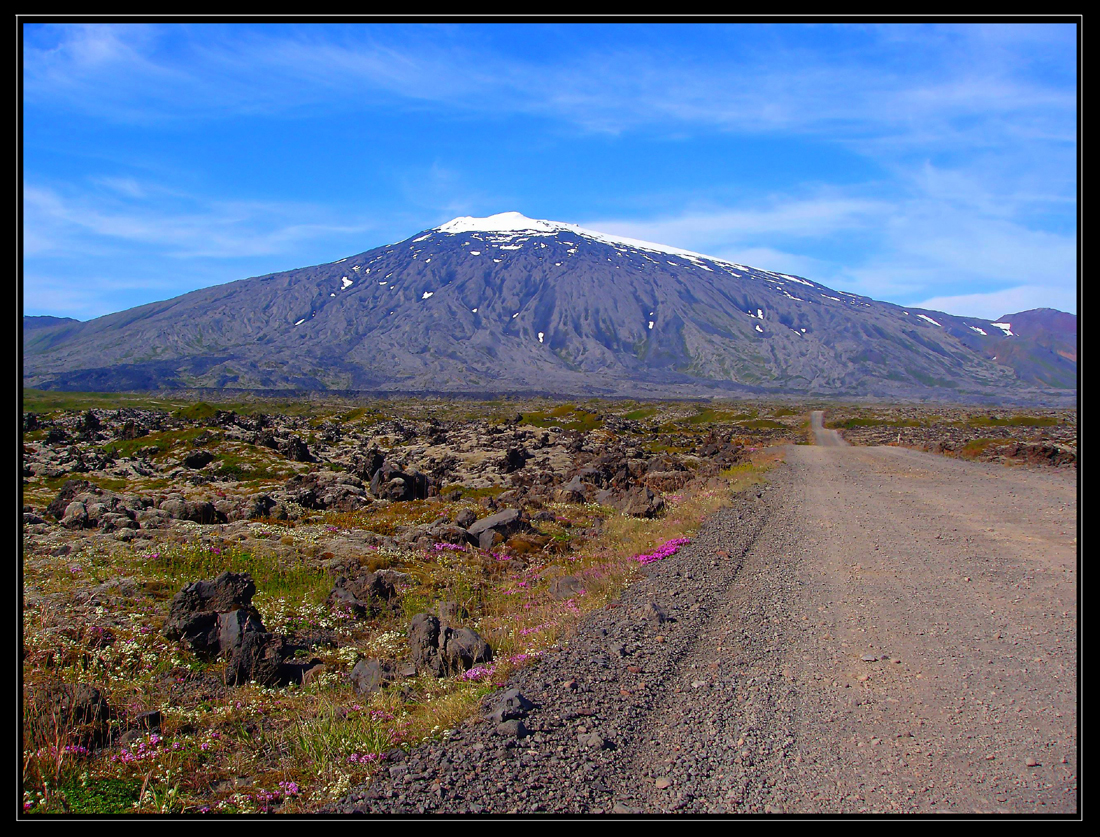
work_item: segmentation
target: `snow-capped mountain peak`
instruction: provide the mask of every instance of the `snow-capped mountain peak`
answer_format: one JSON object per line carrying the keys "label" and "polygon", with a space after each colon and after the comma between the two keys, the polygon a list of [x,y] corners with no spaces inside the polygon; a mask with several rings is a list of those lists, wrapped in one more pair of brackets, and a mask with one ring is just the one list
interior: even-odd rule
{"label": "snow-capped mountain peak", "polygon": [[706,260],[739,267],[744,266],[721,259],[691,251],[662,244],[614,235],[584,228],[577,225],[561,222],[529,218],[515,211],[501,213],[481,218],[469,216],[458,217],[438,227],[434,231],[452,234],[475,232],[502,233],[521,233],[527,235],[553,235],[559,233],[569,233],[607,244],[652,252],[674,255],[693,260]]}
{"label": "snow-capped mountain peak", "polygon": [[440,232],[455,234],[470,232],[517,232],[521,231],[542,232],[558,232],[567,229],[568,225],[556,222],[528,218],[520,213],[512,211],[481,217],[466,216],[458,217],[436,228]]}
{"label": "snow-capped mountain peak", "polygon": [[1021,336],[1025,313],[994,322],[880,303],[790,275],[744,266],[674,247],[508,212],[482,218],[461,217],[394,243],[320,265],[250,278],[83,323],[25,330],[24,382],[32,387],[141,389],[167,386],[455,392],[656,393],[691,395],[791,393],[918,397],[986,398],[1040,386],[1071,399],[1076,379],[1076,346],[1043,331],[1042,342]]}

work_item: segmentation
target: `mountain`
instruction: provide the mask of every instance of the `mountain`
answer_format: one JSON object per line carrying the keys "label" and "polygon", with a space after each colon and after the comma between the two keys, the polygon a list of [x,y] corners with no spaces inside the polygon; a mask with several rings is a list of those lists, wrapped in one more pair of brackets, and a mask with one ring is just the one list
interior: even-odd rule
{"label": "mountain", "polygon": [[44,315],[42,316],[24,316],[22,321],[24,330],[31,330],[43,328],[47,328],[63,324],[81,322],[72,318],[59,317]]}
{"label": "mountain", "polygon": [[52,389],[112,390],[172,387],[480,393],[533,392],[600,395],[667,396],[782,394],[888,398],[1013,399],[1075,398],[1076,361],[991,321],[899,306],[839,291],[797,276],[754,268],[662,245],[612,236],[566,224],[505,213],[484,218],[459,218],[401,241],[326,264],[245,279],[91,320],[23,331],[24,385]]}
{"label": "mountain", "polygon": [[1033,341],[1038,345],[1076,364],[1077,358],[1077,319],[1075,315],[1047,308],[1040,308],[1003,316],[996,322],[1007,324],[1014,335]]}

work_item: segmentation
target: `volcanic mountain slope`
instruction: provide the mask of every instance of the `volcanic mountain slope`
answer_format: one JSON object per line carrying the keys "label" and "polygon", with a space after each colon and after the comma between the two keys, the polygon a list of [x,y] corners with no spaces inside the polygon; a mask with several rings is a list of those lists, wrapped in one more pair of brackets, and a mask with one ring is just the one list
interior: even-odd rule
{"label": "volcanic mountain slope", "polygon": [[24,316],[22,322],[23,330],[31,330],[43,328],[48,328],[64,324],[81,322],[73,318],[58,317],[52,316]]}
{"label": "volcanic mountain slope", "polygon": [[486,218],[460,218],[397,243],[326,264],[242,280],[84,322],[24,331],[24,384],[41,388],[107,390],[185,386],[272,389],[468,392],[548,392],[597,395],[783,393],[854,396],[967,398],[1040,397],[1074,396],[1077,362],[984,320],[906,308],[830,289],[811,280],[506,212]]}
{"label": "volcanic mountain slope", "polygon": [[1007,325],[1013,336],[1024,337],[1026,342],[1019,341],[1011,346],[1034,344],[1075,363],[1077,359],[1077,319],[1075,315],[1047,308],[1040,308],[1003,316],[995,323]]}

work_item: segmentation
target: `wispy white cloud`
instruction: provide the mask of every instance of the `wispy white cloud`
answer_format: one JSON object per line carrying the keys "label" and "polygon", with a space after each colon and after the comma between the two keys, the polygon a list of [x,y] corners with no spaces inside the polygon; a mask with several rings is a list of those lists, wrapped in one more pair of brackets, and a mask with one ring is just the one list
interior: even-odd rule
{"label": "wispy white cloud", "polygon": [[143,200],[150,193],[164,190],[141,185],[138,181],[124,181],[129,185],[120,192],[82,191],[71,186],[63,190],[32,184],[24,186],[24,248],[27,256],[54,255],[87,246],[103,248],[112,244],[145,245],[167,258],[231,258],[286,253],[305,241],[368,231],[378,225],[368,218],[348,218],[320,205],[298,202],[214,200],[189,197],[171,202]]}
{"label": "wispy white cloud", "polygon": [[[641,217],[591,213],[559,220],[804,275],[842,289],[909,304],[939,300],[987,306],[1044,287],[1052,298],[1073,298],[1076,270],[1076,144],[1075,33],[1073,26],[836,26],[835,50],[788,34],[825,28],[735,26],[698,27],[700,49],[663,37],[661,27],[635,27],[625,37],[583,38],[588,27],[522,27],[557,37],[560,48],[531,54],[511,46],[497,27],[451,26],[92,25],[28,28],[24,43],[23,81],[26,112],[61,121],[76,113],[100,123],[161,130],[206,121],[309,116],[367,120],[382,112],[406,121],[430,112],[432,130],[445,136],[452,126],[478,124],[483,136],[517,116],[564,143],[578,135],[614,143],[632,136],[794,138],[843,147],[868,163],[860,184],[823,170],[811,184],[758,187],[733,202],[686,194]],[[25,188],[24,247],[29,258],[140,250],[146,256],[195,260],[299,253],[302,244],[407,224],[409,232],[483,206],[524,210],[522,189],[436,154],[390,167],[386,209],[349,209],[356,204],[200,196],[128,175],[99,175],[79,184],[31,175]],[[645,191],[643,172],[632,188]]]}
{"label": "wispy white cloud", "polygon": [[802,277],[813,277],[815,281],[825,284],[835,274],[836,266],[817,258],[802,254],[793,253],[770,247],[749,247],[716,250],[712,255],[740,264],[750,266],[766,266],[766,269]]}
{"label": "wispy white cloud", "polygon": [[[978,26],[938,31],[923,30],[923,50],[883,62],[884,49],[902,33],[888,27],[876,29],[867,44],[835,54],[770,41],[755,45],[756,27],[738,28],[744,37],[721,59],[712,52],[696,55],[650,42],[633,47],[625,39],[529,58],[503,50],[488,30],[472,27],[298,27],[240,28],[209,25],[142,26],[91,25],[46,28],[25,46],[24,87],[28,102],[49,102],[122,120],[205,116],[238,118],[242,113],[291,112],[304,108],[359,109],[372,106],[381,95],[456,111],[539,114],[594,130],[618,131],[690,124],[740,132],[828,132],[833,138],[854,140],[881,137],[974,141],[974,131],[1001,143],[1040,126],[1071,143],[1076,102],[1073,92],[1019,76],[1020,53],[984,43]],[[1071,27],[1061,28],[1061,44],[1072,46]]]}
{"label": "wispy white cloud", "polygon": [[1077,313],[1077,298],[1071,289],[1050,287],[1045,285],[1025,285],[984,293],[931,297],[912,306],[942,311],[962,316],[973,316],[991,320],[995,320],[1006,315],[1037,308],[1053,308],[1071,313]]}
{"label": "wispy white cloud", "polygon": [[[1016,288],[1046,288],[1051,296],[1067,304],[1075,298],[1077,243],[1073,234],[1037,230],[1016,219],[974,184],[948,176],[934,177],[930,188],[913,189],[892,199],[864,197],[833,188],[820,194],[775,196],[760,204],[710,208],[646,220],[595,220],[581,225],[634,238],[669,244],[757,267],[798,274],[842,290],[909,305],[950,298],[954,307],[948,312],[984,316],[977,310],[962,310],[969,301],[981,305],[983,311]],[[856,251],[840,248],[844,261],[825,255],[830,241],[857,238],[865,244]]]}
{"label": "wispy white cloud", "polygon": [[734,247],[759,246],[761,242],[777,237],[785,239],[822,239],[840,231],[867,227],[890,206],[884,201],[832,194],[827,190],[825,194],[802,197],[778,196],[736,207],[716,207],[648,220],[597,219],[580,223],[585,227],[637,239],[663,243],[711,254]]}
{"label": "wispy white cloud", "polygon": [[96,268],[82,269],[78,265],[55,271],[37,270],[25,273],[22,291],[23,314],[28,315],[46,314],[86,320],[112,313],[131,306],[118,303],[134,291],[143,298],[136,304],[169,298],[200,288],[218,281],[212,275],[199,271],[182,276],[172,271],[145,270],[140,276],[126,276],[124,268],[109,274],[99,273]]}

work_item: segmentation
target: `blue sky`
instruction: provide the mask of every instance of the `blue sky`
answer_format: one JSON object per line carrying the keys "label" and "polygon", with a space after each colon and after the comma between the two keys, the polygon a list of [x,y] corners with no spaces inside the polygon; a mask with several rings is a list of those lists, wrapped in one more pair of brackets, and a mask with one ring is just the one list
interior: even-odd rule
{"label": "blue sky", "polygon": [[716,24],[156,24],[26,25],[23,29],[24,313],[90,318],[236,279],[330,261],[408,237],[457,216],[511,211],[683,248],[796,275],[882,300],[988,318],[1039,306],[1077,312],[1077,30],[1073,24]]}

